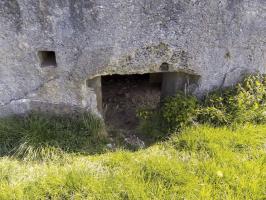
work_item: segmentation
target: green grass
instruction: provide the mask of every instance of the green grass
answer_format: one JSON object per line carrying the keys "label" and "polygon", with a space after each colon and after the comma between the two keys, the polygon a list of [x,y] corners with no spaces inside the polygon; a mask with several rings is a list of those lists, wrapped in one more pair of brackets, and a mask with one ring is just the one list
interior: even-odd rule
{"label": "green grass", "polygon": [[13,116],[9,118],[0,119],[0,156],[10,155],[27,160],[43,160],[50,159],[64,153],[72,153],[91,154],[105,151],[106,137],[102,120],[91,114],[85,114],[81,115],[77,118],[64,116],[60,116],[32,113],[25,117],[17,116]]}
{"label": "green grass", "polygon": [[[228,128],[215,128],[203,125],[186,129],[179,135],[174,135],[166,141],[136,152],[121,150],[114,152],[107,152],[97,155],[85,155],[87,145],[92,145],[91,138],[95,138],[87,130],[88,136],[85,143],[81,143],[80,149],[83,154],[79,154],[79,149],[74,136],[79,138],[79,134],[70,137],[68,133],[62,133],[64,137],[55,136],[55,133],[51,135],[43,142],[43,138],[34,142],[33,151],[37,149],[37,143],[41,143],[40,149],[45,152],[52,148],[56,148],[60,152],[51,150],[56,155],[50,159],[37,159],[33,155],[32,159],[24,159],[29,152],[25,152],[19,156],[3,149],[10,149],[10,145],[16,141],[17,133],[21,133],[24,137],[19,136],[21,142],[15,143],[21,145],[25,141],[37,140],[36,135],[40,137],[40,131],[34,136],[26,132],[30,130],[27,122],[27,127],[18,131],[13,131],[19,128],[18,124],[4,126],[3,120],[0,124],[0,135],[5,136],[5,140],[1,140],[2,157],[0,159],[0,200],[14,199],[101,199],[105,200],[112,199],[156,199],[160,200],[167,199],[229,199],[266,200],[266,125],[249,125],[238,127],[233,130]],[[84,134],[83,126],[76,131]],[[73,129],[69,127],[62,130],[68,130],[74,134]],[[71,145],[72,149],[64,148],[64,145]],[[62,124],[59,119],[52,124]],[[8,131],[13,134],[7,138]],[[32,140],[26,140],[28,134]],[[70,143],[70,139],[74,139],[75,143]],[[58,132],[63,129],[57,128]],[[55,129],[51,127],[50,131]]]}

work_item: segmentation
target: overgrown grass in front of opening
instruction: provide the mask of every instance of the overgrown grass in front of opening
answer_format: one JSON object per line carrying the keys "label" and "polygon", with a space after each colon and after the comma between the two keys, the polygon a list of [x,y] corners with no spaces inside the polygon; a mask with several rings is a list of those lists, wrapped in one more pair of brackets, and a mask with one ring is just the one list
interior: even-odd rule
{"label": "overgrown grass in front of opening", "polygon": [[44,162],[28,161],[27,162],[8,157],[0,157],[0,198],[5,200],[14,199],[124,199],[200,199],[234,199],[265,200],[266,194],[266,125],[246,125],[233,130],[224,127],[216,128],[205,125],[185,129],[181,135],[174,135],[167,141],[137,152],[119,151],[95,156],[88,156],[64,153],[62,157]]}
{"label": "overgrown grass in front of opening", "polygon": [[[165,138],[169,133],[173,133],[166,141],[158,143],[148,148],[134,152],[116,149],[115,153],[107,150],[107,140],[102,120],[88,113],[77,118],[32,114],[25,117],[13,117],[5,119],[0,119],[0,200],[19,199],[119,199],[159,199],[237,199],[266,200],[266,76],[251,76],[236,87],[214,92],[202,102],[198,102],[193,96],[179,94],[175,97],[169,97],[159,111],[142,110],[139,114],[143,121],[142,127],[152,138]],[[91,155],[97,153],[105,153],[100,155]]]}

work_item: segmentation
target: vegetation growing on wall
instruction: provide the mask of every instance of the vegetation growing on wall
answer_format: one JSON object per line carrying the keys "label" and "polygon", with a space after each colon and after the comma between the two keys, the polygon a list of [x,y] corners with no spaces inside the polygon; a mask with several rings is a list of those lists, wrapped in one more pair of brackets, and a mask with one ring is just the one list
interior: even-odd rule
{"label": "vegetation growing on wall", "polygon": [[266,75],[253,75],[245,78],[243,82],[238,84],[234,87],[221,90],[215,91],[207,96],[205,100],[201,106],[199,112],[199,121],[205,123],[207,122],[214,125],[222,125],[241,124],[249,122],[252,123],[261,123],[265,122],[266,118]]}
{"label": "vegetation growing on wall", "polygon": [[140,129],[145,133],[149,135],[153,135],[155,138],[164,136],[167,133],[177,132],[191,124],[208,124],[216,126],[220,126],[225,125],[229,126],[237,124],[252,123],[264,123],[266,120],[266,76],[262,75],[252,75],[247,77],[240,83],[233,87],[217,90],[209,94],[201,101],[190,95],[179,93],[175,96],[166,98],[161,107],[155,110],[147,110],[143,109],[139,111],[138,115],[141,120]]}

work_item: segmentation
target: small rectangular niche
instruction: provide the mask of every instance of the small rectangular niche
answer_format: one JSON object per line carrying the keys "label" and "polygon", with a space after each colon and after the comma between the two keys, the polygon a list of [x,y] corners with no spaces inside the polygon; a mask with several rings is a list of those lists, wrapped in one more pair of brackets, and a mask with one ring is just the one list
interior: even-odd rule
{"label": "small rectangular niche", "polygon": [[40,65],[43,69],[44,67],[48,67],[52,68],[57,67],[56,56],[55,52],[53,51],[39,51],[38,54],[40,62]]}

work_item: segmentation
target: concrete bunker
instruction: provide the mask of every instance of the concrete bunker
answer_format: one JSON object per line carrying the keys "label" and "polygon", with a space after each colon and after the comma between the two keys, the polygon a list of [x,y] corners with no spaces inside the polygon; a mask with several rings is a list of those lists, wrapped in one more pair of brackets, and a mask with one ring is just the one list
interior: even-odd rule
{"label": "concrete bunker", "polygon": [[135,113],[141,108],[148,108],[152,109],[157,107],[160,103],[162,99],[168,96],[174,96],[179,91],[186,93],[193,93],[198,86],[200,76],[181,72],[160,72],[158,73],[135,74],[119,75],[119,74],[99,76],[93,79],[89,79],[87,82],[87,87],[92,88],[96,95],[97,99],[97,106],[99,113],[101,113],[107,125],[116,128],[129,130],[133,130],[137,127],[138,121]]}

